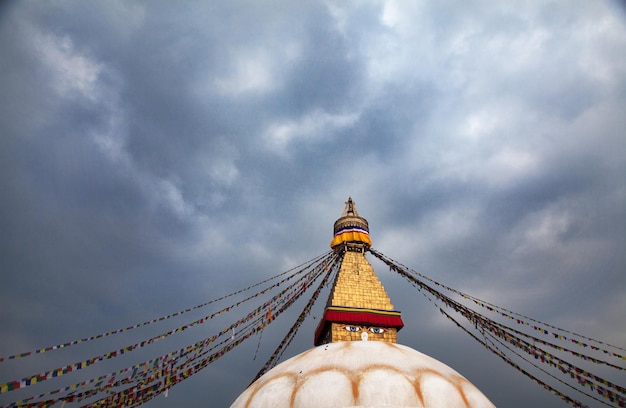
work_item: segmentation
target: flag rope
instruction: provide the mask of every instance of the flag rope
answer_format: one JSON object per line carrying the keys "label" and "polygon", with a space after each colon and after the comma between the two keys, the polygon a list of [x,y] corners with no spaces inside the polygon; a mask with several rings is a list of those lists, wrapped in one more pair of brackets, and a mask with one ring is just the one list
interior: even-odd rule
{"label": "flag rope", "polygon": [[[259,378],[268,371],[273,368],[282,356],[287,347],[288,347],[295,336],[298,330],[306,318],[322,290],[325,287],[332,275],[336,273],[343,258],[343,254],[336,257],[333,261],[333,265],[327,269],[328,271],[322,280],[320,284],[315,290],[307,303],[293,325],[279,344],[268,360],[256,375],[251,383],[255,382]],[[306,290],[305,286],[302,290]]]}
{"label": "flag rope", "polygon": [[247,287],[223,296],[186,309],[137,324],[84,338],[49,346],[31,351],[19,353],[0,358],[0,363],[11,360],[27,357],[33,355],[51,351],[63,349],[71,346],[127,332],[134,329],[147,326],[151,324],[164,321],[204,307],[244,292],[285,275],[299,268],[299,271],[287,279],[284,279],[281,283],[289,279],[320,259],[328,256],[331,251],[328,252],[313,259],[279,274]]}
{"label": "flag rope", "polygon": [[[275,309],[271,316],[265,315],[265,318],[261,313],[260,324],[255,328],[206,358],[201,360],[185,371],[192,373],[181,379],[175,379],[172,384],[176,384],[189,376],[198,372],[211,363],[222,357],[226,353],[253,335],[261,331],[295,302],[306,291],[306,287],[296,287],[293,296],[283,301],[281,306]],[[156,384],[146,388],[143,392],[147,392],[146,396],[151,399],[165,391],[165,384]],[[114,406],[115,399],[108,398],[104,400],[100,400],[88,405],[89,407],[110,406]],[[307,283],[313,283],[323,274],[322,270],[314,270],[311,277]],[[126,393],[131,391],[126,390],[116,394],[116,398],[126,402]],[[140,405],[147,401],[141,401],[132,405],[122,405],[125,406],[135,406]],[[231,328],[225,328],[222,333],[228,333]],[[266,302],[265,306],[269,306],[269,302]]]}
{"label": "flag rope", "polygon": [[[126,328],[29,352],[1,358],[0,362],[17,359],[113,335],[172,318],[280,279],[244,299],[189,323],[128,346],[75,363],[0,385],[0,394],[24,388],[92,366],[102,361],[112,359],[207,322],[218,316],[232,311],[247,302],[260,296],[273,294],[272,297],[217,333],[185,346],[140,363],[61,388],[10,403],[7,407],[50,407],[56,404],[79,403],[86,407],[133,407],[143,404],[159,395],[168,395],[172,387],[202,370],[250,338],[260,333],[316,284],[315,290],[292,326],[259,372],[257,378],[276,364],[292,341],[329,279],[335,275],[342,259],[340,253],[328,252],[287,271],[235,292],[190,308]],[[569,362],[545,349],[553,349],[564,355],[570,355],[592,364],[619,371],[626,369],[598,358],[561,346],[559,342],[571,343],[593,353],[602,353],[607,357],[625,360],[622,348],[550,325],[481,300],[442,284],[397,262],[370,247],[371,253],[408,281],[445,316],[490,351],[530,379],[572,406],[585,407],[583,403],[544,381],[520,365],[522,361],[555,381],[607,406],[624,407],[626,403],[626,391],[624,387]],[[548,341],[508,326],[478,312],[484,309],[497,316],[498,320],[511,321],[552,339]],[[480,334],[476,335],[449,314],[448,309],[460,314]],[[548,369],[561,374],[578,385],[579,389],[554,375]],[[463,299],[458,301],[434,288],[442,288]],[[465,304],[480,306],[476,311]],[[519,363],[512,360],[512,356],[522,359]],[[591,394],[587,390],[595,392],[602,400]]]}
{"label": "flag rope", "polygon": [[[567,353],[591,363],[604,365],[617,370],[624,370],[624,368],[535,337],[488,318],[447,296],[420,280],[424,275],[415,272],[377,251],[370,249],[372,254],[389,266],[389,268],[405,278],[415,286],[446,316],[483,345],[507,361],[511,361],[511,365],[562,398],[576,406],[580,406],[576,400],[562,397],[566,395],[538,379],[505,356],[501,351],[497,352],[487,344],[476,337],[454,319],[432,300],[435,299],[465,317],[478,330],[483,333],[506,342],[532,356],[543,363],[556,368],[564,375],[576,380],[581,387],[590,389],[621,408],[626,405],[625,388],[568,362],[538,347],[536,343]],[[591,398],[595,398],[582,390],[567,385],[573,389]],[[461,295],[464,299],[469,298],[455,289],[454,293]],[[524,340],[518,336],[529,338],[533,343]],[[559,340],[565,340],[562,336],[554,336]],[[436,282],[429,278],[429,282]],[[603,384],[606,388],[596,384]],[[497,309],[491,311],[498,313]],[[434,298],[429,298],[426,293]],[[445,285],[436,284],[441,287]]]}
{"label": "flag rope", "polygon": [[555,332],[549,331],[544,328],[534,325],[528,322],[533,322],[546,327],[552,329],[565,333],[612,348],[619,350],[626,351],[623,347],[617,346],[555,326],[507,309],[485,301],[443,284],[423,274],[413,270],[393,259],[385,256],[372,249],[372,253],[378,253],[392,262],[408,271],[410,270],[413,274],[462,297],[492,312],[499,313],[504,317],[515,321],[519,324],[528,326],[535,330],[547,335],[549,334],[557,338],[569,341],[583,347],[588,347],[594,350],[600,351],[605,354],[624,360],[626,360],[626,355],[621,354],[599,347],[578,340]]}
{"label": "flag rope", "polygon": [[[127,347],[60,368],[20,379],[21,384],[16,384],[17,380],[0,385],[0,391],[6,392],[25,387],[87,367],[100,361],[118,356],[128,351],[142,347],[154,341],[162,339],[172,334],[180,332],[194,325],[205,322],[213,316],[229,311],[248,300],[265,293],[271,288],[277,288],[292,277],[288,277],[244,300],[236,303],[213,314],[186,325]],[[305,269],[297,271],[293,276],[300,274],[307,269],[307,273],[286,287],[271,299],[251,312],[245,317],[218,334],[204,340],[186,348],[180,349],[181,355],[184,349],[185,354],[211,343],[220,337],[253,318],[263,314],[260,312],[270,307],[277,309],[289,301],[284,299],[298,295],[298,288],[302,285],[310,282],[313,277],[320,275],[327,261],[335,255],[330,251],[321,257],[315,258],[316,263],[305,263]],[[137,370],[146,364],[152,364],[163,359],[169,359],[180,350],[176,350],[166,355],[123,369],[111,374],[97,377],[91,380],[45,393],[13,403],[8,406],[39,406],[41,402],[25,405],[30,401],[61,392],[73,391],[88,384],[101,382],[107,378]]]}

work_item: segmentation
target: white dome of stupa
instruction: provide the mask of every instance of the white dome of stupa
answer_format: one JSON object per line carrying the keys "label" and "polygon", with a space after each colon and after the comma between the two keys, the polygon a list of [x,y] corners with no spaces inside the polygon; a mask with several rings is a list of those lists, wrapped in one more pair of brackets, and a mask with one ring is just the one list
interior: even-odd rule
{"label": "white dome of stupa", "polygon": [[485,408],[494,406],[474,385],[450,367],[428,356],[408,347],[399,344],[375,341],[349,341],[321,345],[296,356],[280,364],[261,377],[239,396],[230,408],[289,408],[378,407]]}

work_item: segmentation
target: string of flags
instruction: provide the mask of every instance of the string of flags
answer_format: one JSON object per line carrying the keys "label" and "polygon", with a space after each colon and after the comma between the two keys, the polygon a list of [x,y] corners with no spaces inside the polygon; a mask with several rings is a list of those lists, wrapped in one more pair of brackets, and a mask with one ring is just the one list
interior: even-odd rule
{"label": "string of flags", "polygon": [[[26,388],[44,381],[90,367],[98,362],[116,357],[199,324],[205,323],[213,317],[231,311],[248,300],[258,297],[282,286],[282,290],[270,299],[218,333],[188,346],[138,364],[84,381],[10,403],[7,407],[40,407],[51,406],[59,402],[65,404],[75,402],[83,402],[102,393],[109,394],[105,398],[86,406],[111,406],[112,398],[123,398],[125,406],[139,405],[161,393],[169,392],[171,387],[220,358],[227,352],[260,331],[273,321],[299,298],[323,273],[337,255],[330,251],[306,263],[289,276],[240,301],[209,315],[177,328],[126,347],[59,368],[32,375],[0,385],[0,393],[5,393],[19,389]],[[298,276],[301,276],[287,286],[284,284]],[[209,352],[219,345],[223,345],[220,350]],[[120,391],[115,388],[128,386]],[[249,287],[259,286],[260,283]]]}
{"label": "string of flags", "polygon": [[[589,408],[581,402],[576,400],[557,390],[534,376],[514,362],[513,360],[504,353],[495,347],[493,347],[485,341],[480,339],[468,330],[450,315],[440,308],[440,312],[450,320],[456,324],[460,329],[464,331],[474,339],[511,366],[516,369],[536,383],[553,394],[559,397],[571,406],[579,408]],[[597,400],[594,396],[593,399]],[[599,402],[603,403],[605,402],[601,401]]]}
{"label": "string of flags", "polygon": [[[197,325],[202,324],[213,318],[231,310],[252,299],[265,294],[268,290],[279,286],[281,281],[243,300],[209,315],[203,317],[192,322],[164,333],[159,334],[148,339],[113,351],[78,362],[54,369],[32,375],[0,385],[0,393],[6,392],[22,388],[54,378],[62,376],[77,370],[105,361],[146,346],[175,334],[181,332]],[[271,319],[271,306],[267,311],[267,318]],[[294,285],[287,287],[283,292],[286,291]],[[285,278],[283,281],[289,280]]]}
{"label": "string of flags", "polygon": [[[626,403],[626,388],[569,362],[542,348],[546,347],[575,357],[585,362],[604,366],[619,372],[626,368],[537,337],[519,330],[514,329],[483,315],[438,291],[424,282],[425,279],[441,287],[448,287],[409,269],[377,251],[369,249],[373,255],[388,265],[390,269],[404,277],[430,300],[446,317],[454,322],[477,341],[528,377],[573,406],[582,407],[586,405],[539,379],[516,363],[500,349],[495,346],[494,340],[509,350],[508,344],[530,356],[531,359],[521,358],[544,373],[545,371],[530,360],[546,365],[554,369],[568,380],[574,380],[576,387],[548,373],[552,377],[558,382],[596,401],[598,399],[584,390],[590,390],[606,400],[599,400],[603,405],[624,407]],[[584,348],[591,347],[584,341],[572,338],[575,334],[546,324],[534,319],[534,324],[529,324],[521,319],[521,315],[517,314],[515,321],[519,324],[530,327],[557,341],[566,341]],[[500,316],[510,319],[511,313],[502,312],[504,309],[449,288],[454,293]],[[488,337],[494,341],[483,341],[455,320],[444,308],[453,310],[465,318],[485,339]],[[547,330],[545,327],[551,327],[562,332],[568,332],[569,336]],[[604,350],[604,355],[622,358],[619,354]],[[613,346],[603,342],[604,348]],[[599,346],[595,350],[602,350]]]}
{"label": "string of flags", "polygon": [[272,287],[276,286],[287,281],[303,271],[309,266],[329,256],[331,251],[328,252],[302,264],[250,286],[237,291],[186,309],[137,324],[84,338],[79,339],[45,347],[30,351],[19,353],[0,358],[0,363],[10,360],[18,359],[51,351],[63,349],[75,345],[80,344],[126,332],[170,319],[184,314],[210,305],[245,292],[273,280],[292,272],[295,270],[295,273]]}
{"label": "string of flags", "polygon": [[[72,402],[77,401],[81,401],[86,398],[93,396],[94,394],[121,383],[117,382],[113,383],[109,382],[107,386],[101,387],[95,390],[84,391],[78,394],[74,394],[69,398]],[[196,344],[194,348],[197,351],[193,354],[198,354],[198,347],[202,348],[207,344],[211,343],[217,336],[214,337],[203,342]],[[58,399],[50,401],[34,403],[26,405],[18,405],[21,406],[47,406],[46,403],[54,403],[60,400]],[[155,369],[152,370],[158,369],[157,361],[161,360],[166,360],[171,358],[176,353],[170,353],[169,355],[163,356],[155,360]],[[239,344],[244,339],[249,337],[260,329],[256,328],[251,331],[242,339],[234,342],[235,346]],[[222,356],[224,354],[219,352],[204,360],[211,362]],[[147,395],[151,395],[152,392],[158,388],[155,387],[150,387],[143,389],[148,391]],[[248,316],[262,316],[257,310],[255,313],[252,313]],[[153,377],[158,378],[162,377],[162,372]],[[269,321],[265,321],[264,325],[269,324]],[[285,309],[281,308],[281,313]],[[237,326],[242,321],[236,323]],[[152,376],[147,379],[152,380]],[[222,333],[229,331],[225,330]],[[160,391],[164,391],[162,388]]]}
{"label": "string of flags", "polygon": [[[298,330],[306,318],[309,314],[312,307],[316,301],[319,295],[330,279],[337,271],[340,264],[343,258],[343,253],[342,255],[333,260],[333,265],[329,268],[325,266],[325,270],[328,270],[321,282],[312,295],[293,325],[279,344],[268,360],[254,378],[252,382],[256,381],[260,377],[275,366],[282,356],[287,347],[288,347],[295,336]],[[303,286],[303,291],[307,289]]]}
{"label": "string of flags", "polygon": [[[602,347],[594,346],[591,342],[619,350],[626,351],[626,349],[622,347],[614,345],[561,328],[555,326],[493,304],[443,284],[421,273],[411,270],[413,274],[434,284],[473,302],[474,303],[492,312],[498,313],[502,316],[514,321],[518,324],[531,327],[534,331],[539,331],[545,334],[549,334],[561,340],[567,340],[580,346],[586,347],[626,361],[626,355],[609,350]],[[387,257],[387,259],[405,270],[411,269],[395,260]],[[586,341],[579,340],[574,337],[577,337]],[[377,252],[372,249],[372,253]],[[566,335],[561,334],[566,332]]]}
{"label": "string of flags", "polygon": [[[220,357],[226,352],[230,350],[241,342],[255,333],[263,330],[263,328],[276,318],[276,317],[293,304],[298,297],[293,297],[286,301],[279,310],[277,310],[275,314],[272,315],[271,319],[265,319],[260,326],[251,332],[247,333],[246,335],[236,342],[215,353],[208,358],[204,359],[194,366],[196,372],[203,368],[207,365],[207,362],[211,362],[214,360],[215,356]],[[311,284],[322,274],[318,272],[310,282]],[[299,292],[299,296],[304,292],[303,288]],[[111,401],[107,401],[107,407]],[[158,391],[163,391],[156,388],[158,395]]]}
{"label": "string of flags", "polygon": [[[100,362],[116,358],[210,321],[215,323],[214,318],[239,309],[250,301],[265,296],[271,297],[216,333],[184,346],[139,363],[53,390],[41,392],[10,403],[5,407],[47,407],[77,403],[87,407],[132,407],[141,405],[160,395],[167,397],[174,386],[201,371],[247,340],[260,333],[313,287],[313,293],[294,323],[257,375],[257,378],[277,363],[303,323],[322,290],[336,273],[342,257],[332,250],[292,269],[235,292],[184,310],[121,329],[28,352],[0,358],[0,363],[67,347],[110,336],[170,319],[262,286],[254,293],[217,311],[170,330],[124,347],[51,370],[41,372],[0,384],[0,396],[16,390],[28,391],[32,385],[88,369]],[[536,383],[574,407],[586,406],[559,387],[573,390],[605,406],[624,407],[626,402],[626,388],[605,378],[607,370],[623,372],[624,367],[599,357],[624,360],[624,349],[547,324],[489,303],[444,285],[408,268],[375,250],[369,249],[372,254],[387,264],[391,270],[404,277],[450,320],[498,357]],[[601,375],[565,359],[564,354],[585,363],[604,367]],[[466,301],[496,316],[491,318],[460,302]],[[454,311],[468,321],[463,325],[448,312]],[[444,289],[464,300],[458,301],[434,288]],[[500,322],[497,319],[518,324],[518,330]],[[587,352],[580,352],[563,344],[576,345]],[[531,370],[537,370],[550,379],[541,379]]]}

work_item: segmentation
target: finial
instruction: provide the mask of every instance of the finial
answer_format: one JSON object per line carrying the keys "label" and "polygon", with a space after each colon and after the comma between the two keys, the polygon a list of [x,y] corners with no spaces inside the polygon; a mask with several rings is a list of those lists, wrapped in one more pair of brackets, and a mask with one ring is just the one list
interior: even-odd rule
{"label": "finial", "polygon": [[347,206],[347,214],[350,215],[354,215],[354,209],[353,202],[350,195],[349,200],[345,203]]}
{"label": "finial", "polygon": [[342,217],[351,216],[358,216],[358,212],[355,204],[350,195],[349,200],[345,202],[345,206],[344,210],[342,214]]}

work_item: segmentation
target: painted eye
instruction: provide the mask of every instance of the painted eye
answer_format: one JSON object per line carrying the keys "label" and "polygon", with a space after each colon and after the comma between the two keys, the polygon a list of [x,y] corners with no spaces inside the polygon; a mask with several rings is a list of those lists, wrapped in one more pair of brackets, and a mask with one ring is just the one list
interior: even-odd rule
{"label": "painted eye", "polygon": [[373,327],[369,329],[371,332],[377,334],[381,334],[385,332],[385,329],[381,328]]}
{"label": "painted eye", "polygon": [[356,326],[345,326],[345,329],[350,332],[358,332],[362,329],[360,327]]}

